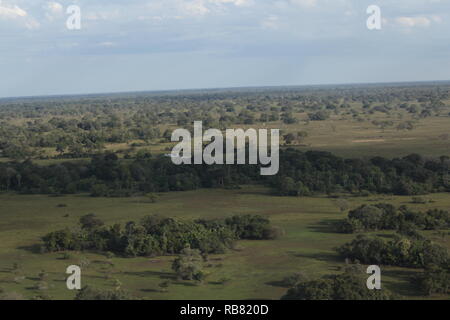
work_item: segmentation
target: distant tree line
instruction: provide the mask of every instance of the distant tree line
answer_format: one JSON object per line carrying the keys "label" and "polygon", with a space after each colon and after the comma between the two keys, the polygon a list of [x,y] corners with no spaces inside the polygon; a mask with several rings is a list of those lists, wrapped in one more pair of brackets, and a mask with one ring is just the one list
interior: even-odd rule
{"label": "distant tree line", "polygon": [[160,192],[194,190],[199,188],[232,187],[242,184],[262,184],[272,187],[275,193],[282,196],[302,196],[316,193],[325,194],[345,192],[356,193],[378,193],[402,195],[416,195],[435,192],[449,192],[450,186],[446,178],[449,171],[449,161],[445,156],[438,159],[425,159],[416,154],[390,160],[380,157],[376,157],[369,160],[340,158],[327,152],[312,151],[304,152],[293,149],[287,149],[280,152],[280,172],[275,176],[260,176],[259,165],[174,165],[169,158],[164,156],[139,158],[134,160],[121,160],[113,153],[96,155],[89,161],[68,162],[46,166],[38,166],[31,161],[0,163],[0,190],[32,194],[67,194],[89,192],[94,196],[127,196],[152,192]]}

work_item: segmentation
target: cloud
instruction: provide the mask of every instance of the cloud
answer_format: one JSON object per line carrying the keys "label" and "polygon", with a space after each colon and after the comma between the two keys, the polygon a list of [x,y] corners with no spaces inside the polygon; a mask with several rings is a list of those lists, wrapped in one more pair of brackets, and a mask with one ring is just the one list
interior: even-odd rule
{"label": "cloud", "polygon": [[261,22],[261,26],[265,29],[270,29],[275,30],[279,28],[279,17],[275,16],[276,15],[272,15],[266,18]]}
{"label": "cloud", "polygon": [[254,1],[252,0],[208,0],[211,2],[217,4],[234,4],[234,5],[239,7],[242,6],[250,6],[254,4]]}
{"label": "cloud", "polygon": [[24,24],[27,29],[32,30],[40,28],[41,25],[37,20],[33,19],[27,19],[29,20],[25,21],[25,24]]}
{"label": "cloud", "polygon": [[63,7],[60,3],[56,2],[47,2],[44,7],[50,12],[54,14],[62,13],[63,11]]}
{"label": "cloud", "polygon": [[63,13],[63,7],[60,3],[52,1],[48,2],[46,2],[43,6],[43,7],[45,11],[45,16],[47,20],[52,21],[56,18],[54,17],[61,16]]}
{"label": "cloud", "polygon": [[102,42],[98,44],[98,46],[103,47],[113,47],[117,45],[115,42],[111,42],[107,41],[108,42]]}
{"label": "cloud", "polygon": [[16,5],[12,6],[2,5],[1,0],[0,3],[0,17],[11,18],[16,18],[25,17],[27,16],[27,12]]}
{"label": "cloud", "polygon": [[418,27],[428,27],[430,26],[432,22],[429,18],[421,16],[415,17],[410,17],[402,16],[404,17],[399,17],[395,19],[395,22],[399,25],[403,27],[411,28]]}
{"label": "cloud", "polygon": [[110,10],[100,10],[102,9],[96,10],[91,10],[86,12],[83,16],[84,19],[92,21],[99,21],[119,19],[121,15],[120,11],[118,9],[114,8]]}
{"label": "cloud", "polygon": [[0,0],[0,19],[14,20],[17,24],[30,30],[36,29],[40,27],[40,23],[35,19],[29,15],[27,11],[16,5],[5,4]]}
{"label": "cloud", "polygon": [[182,11],[189,14],[189,15],[200,16],[204,15],[210,12],[210,10],[206,5],[205,1],[203,0],[194,0],[192,1],[179,1],[179,5]]}
{"label": "cloud", "polygon": [[[372,59],[380,64],[374,69],[384,80],[397,79],[412,74],[413,66],[428,64],[423,78],[449,78],[449,71],[441,67],[441,61],[447,61],[449,46],[447,42],[450,23],[450,0],[374,0],[382,9],[383,31],[368,33],[365,23],[367,18],[366,9],[371,2],[355,0],[109,0],[0,0],[0,42],[1,62],[19,70],[16,83],[26,82],[32,72],[38,74],[44,64],[55,70],[52,78],[47,72],[39,84],[48,84],[49,91],[67,91],[61,81],[53,80],[65,76],[63,68],[55,66],[54,59],[60,59],[62,65],[72,64],[98,75],[98,81],[74,85],[73,91],[81,92],[86,88],[95,91],[103,90],[99,84],[124,77],[110,77],[115,72],[136,73],[135,81],[139,88],[148,86],[148,70],[159,68],[155,75],[168,80],[162,84],[155,82],[155,88],[172,87],[195,86],[258,84],[262,81],[281,84],[303,82],[321,82],[371,80],[362,76],[367,60]],[[34,83],[13,86],[8,77],[0,82],[0,95],[39,93],[38,85]],[[82,15],[82,32],[73,32],[66,29],[66,7],[71,4],[80,4]],[[205,69],[204,64],[215,66],[217,72],[200,76],[194,72]],[[110,62],[109,75],[103,75],[106,69],[90,64],[92,56],[106,66]],[[29,66],[23,67],[24,56],[34,58]],[[117,61],[145,67],[127,68]],[[376,53],[382,49],[385,58],[378,60]],[[273,67],[274,75],[265,72],[269,65]],[[383,68],[389,62],[397,68]],[[193,62],[187,63],[186,55],[193,58]],[[418,74],[412,78],[422,78]]]}
{"label": "cloud", "polygon": [[301,6],[302,7],[315,7],[317,4],[317,0],[291,0],[291,3],[297,5]]}

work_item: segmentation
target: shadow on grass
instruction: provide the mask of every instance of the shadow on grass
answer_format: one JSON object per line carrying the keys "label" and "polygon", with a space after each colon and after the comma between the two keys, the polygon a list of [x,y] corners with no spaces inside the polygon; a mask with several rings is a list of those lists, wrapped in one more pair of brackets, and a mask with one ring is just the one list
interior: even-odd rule
{"label": "shadow on grass", "polygon": [[342,258],[336,253],[299,253],[295,252],[297,253],[292,253],[295,257],[302,258],[307,258],[316,260],[320,261],[333,262],[342,262]]}
{"label": "shadow on grass", "polygon": [[238,191],[239,194],[244,195],[262,195],[275,196],[275,195],[271,190],[263,189],[250,189],[250,190],[243,188],[231,188],[227,190],[233,190]]}
{"label": "shadow on grass", "polygon": [[30,287],[25,287],[26,290],[37,291],[39,291],[37,287],[36,286],[32,286]]}
{"label": "shadow on grass", "polygon": [[411,297],[415,297],[422,296],[422,294],[417,286],[412,281],[414,277],[419,273],[414,271],[400,270],[386,270],[382,272],[382,275],[390,277],[400,281],[396,282],[392,281],[386,281],[386,287],[393,292],[403,296]]}
{"label": "shadow on grass", "polygon": [[150,276],[158,277],[162,279],[171,280],[177,280],[176,276],[174,274],[166,272],[149,271],[135,272],[127,271],[129,272],[124,272],[125,275],[135,276],[144,277],[152,277]]}
{"label": "shadow on grass", "polygon": [[388,239],[392,239],[395,238],[396,234],[392,234],[380,233],[381,234],[376,234],[377,237]]}
{"label": "shadow on grass", "polygon": [[40,254],[41,252],[41,245],[37,244],[32,244],[34,245],[26,246],[20,246],[16,248],[19,250],[24,250],[34,254]]}
{"label": "shadow on grass", "polygon": [[341,219],[328,219],[330,220],[325,220],[321,221],[314,225],[308,226],[307,228],[315,232],[328,233],[335,233],[333,234],[340,233],[336,231],[336,224],[341,221],[343,220]]}
{"label": "shadow on grass", "polygon": [[284,288],[288,289],[290,287],[288,286],[287,286],[284,282],[280,280],[281,281],[274,281],[266,282],[265,284],[270,286]]}
{"label": "shadow on grass", "polygon": [[224,286],[228,283],[230,282],[228,281],[211,281],[209,282],[208,283],[208,284],[213,285],[217,285]]}
{"label": "shadow on grass", "polygon": [[162,293],[161,290],[151,289],[141,289],[140,291],[147,293]]}
{"label": "shadow on grass", "polygon": [[175,281],[173,282],[172,283],[172,284],[177,285],[181,285],[189,287],[197,287],[198,285],[198,283],[194,282],[177,281]]}

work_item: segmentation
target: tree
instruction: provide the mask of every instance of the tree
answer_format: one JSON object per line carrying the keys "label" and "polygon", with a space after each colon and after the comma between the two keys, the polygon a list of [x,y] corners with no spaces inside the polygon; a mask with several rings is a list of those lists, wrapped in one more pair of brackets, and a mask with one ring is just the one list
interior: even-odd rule
{"label": "tree", "polygon": [[91,213],[81,217],[79,221],[81,225],[82,229],[85,229],[89,231],[96,229],[103,226],[104,224],[104,222],[97,218],[95,214]]}
{"label": "tree", "polygon": [[148,202],[152,203],[156,203],[158,196],[154,193],[147,193],[145,196],[148,201]]}
{"label": "tree", "polygon": [[289,145],[293,143],[296,139],[296,137],[293,133],[289,133],[283,136],[284,139],[286,144]]}
{"label": "tree", "polygon": [[345,268],[343,274],[332,275],[319,279],[308,281],[302,281],[293,286],[282,298],[282,300],[388,300],[396,298],[392,293],[385,289],[381,290],[368,290],[366,284],[366,274],[358,263]]}
{"label": "tree", "polygon": [[308,114],[309,120],[314,121],[320,121],[327,120],[329,117],[329,113],[325,111],[321,110],[316,112]]}
{"label": "tree", "polygon": [[130,300],[134,299],[130,294],[124,291],[120,290],[107,290],[94,288],[90,286],[86,286],[80,290],[77,294],[74,300]]}
{"label": "tree", "polygon": [[191,280],[202,281],[204,278],[204,274],[202,270],[203,264],[203,259],[201,254],[199,250],[195,249],[191,249],[190,247],[186,247],[182,252],[180,256],[174,260],[172,264],[172,268],[176,274],[178,278],[185,280]]}
{"label": "tree", "polygon": [[336,205],[339,209],[342,212],[347,211],[349,209],[350,205],[348,201],[344,199],[340,199],[336,200]]}

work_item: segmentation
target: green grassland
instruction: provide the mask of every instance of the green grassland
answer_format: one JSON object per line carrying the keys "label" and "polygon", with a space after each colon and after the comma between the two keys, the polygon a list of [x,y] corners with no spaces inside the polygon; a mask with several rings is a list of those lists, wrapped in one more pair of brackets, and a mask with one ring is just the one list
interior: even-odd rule
{"label": "green grassland", "polygon": [[[332,233],[330,223],[345,216],[338,208],[334,199],[325,197],[278,197],[270,195],[266,188],[247,186],[240,190],[223,190],[213,189],[161,194],[156,203],[150,203],[143,198],[92,198],[86,195],[57,197],[5,194],[0,195],[0,287],[6,292],[16,292],[28,299],[45,293],[55,299],[72,299],[76,293],[65,288],[66,267],[87,260],[90,264],[82,268],[82,285],[91,285],[102,288],[114,289],[120,280],[122,289],[129,291],[135,296],[146,299],[278,299],[288,290],[276,284],[286,276],[300,270],[312,278],[337,272],[345,264],[332,249],[352,239],[354,235]],[[258,214],[268,217],[273,224],[284,229],[285,233],[279,240],[265,241],[239,241],[236,249],[221,255],[212,255],[205,264],[207,277],[202,284],[186,281],[177,281],[171,269],[172,256],[145,258],[108,258],[100,254],[84,252],[71,252],[69,259],[63,259],[63,253],[37,253],[34,246],[40,243],[40,237],[51,231],[76,225],[79,218],[88,213],[94,213],[108,224],[138,220],[146,215],[155,214],[183,219],[206,218],[222,218],[236,214]],[[422,299],[419,292],[410,283],[410,277],[420,270],[386,267],[382,267],[382,285],[410,299]],[[446,194],[433,194],[428,197],[434,201],[424,205],[411,204],[411,197],[390,196],[348,197],[351,208],[367,203],[388,202],[396,205],[407,204],[418,209],[439,208],[448,210],[450,206],[450,196]],[[39,290],[35,288],[39,282],[38,275],[43,269],[48,275],[48,290]],[[435,232],[430,232],[426,235],[450,249],[450,240]],[[170,281],[167,290],[161,290],[159,283]],[[18,264],[18,270],[13,270],[14,263]],[[436,296],[430,298],[449,298]],[[67,207],[58,207],[61,203]]]}

